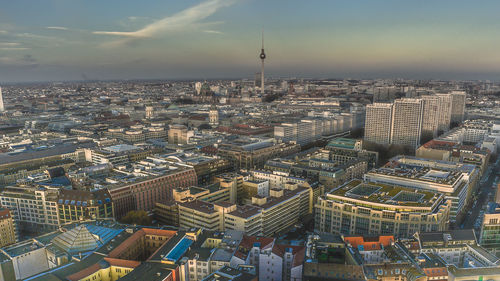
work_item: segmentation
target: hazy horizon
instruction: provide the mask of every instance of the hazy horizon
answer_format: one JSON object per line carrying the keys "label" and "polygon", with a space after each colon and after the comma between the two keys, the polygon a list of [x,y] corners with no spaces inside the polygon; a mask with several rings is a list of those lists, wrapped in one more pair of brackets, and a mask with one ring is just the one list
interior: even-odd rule
{"label": "hazy horizon", "polygon": [[452,80],[499,80],[500,74],[500,22],[497,15],[500,5],[499,1],[482,1],[481,5],[470,1],[325,1],[204,0],[172,1],[80,0],[72,1],[51,0],[47,1],[31,1],[30,5],[16,1],[7,1],[0,9],[0,83],[101,80],[184,80],[253,78],[260,66],[259,60],[261,29],[265,29],[266,77],[344,78],[365,79],[390,78]]}

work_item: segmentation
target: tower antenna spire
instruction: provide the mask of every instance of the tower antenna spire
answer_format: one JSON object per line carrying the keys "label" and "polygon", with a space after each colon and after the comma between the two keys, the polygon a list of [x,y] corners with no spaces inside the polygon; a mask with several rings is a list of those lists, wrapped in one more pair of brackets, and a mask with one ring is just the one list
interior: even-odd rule
{"label": "tower antenna spire", "polygon": [[262,45],[261,52],[259,56],[259,57],[261,60],[261,90],[261,94],[264,94],[265,90],[265,86],[264,81],[265,83],[264,68],[264,61],[266,57],[266,55],[264,51],[264,29],[262,29]]}

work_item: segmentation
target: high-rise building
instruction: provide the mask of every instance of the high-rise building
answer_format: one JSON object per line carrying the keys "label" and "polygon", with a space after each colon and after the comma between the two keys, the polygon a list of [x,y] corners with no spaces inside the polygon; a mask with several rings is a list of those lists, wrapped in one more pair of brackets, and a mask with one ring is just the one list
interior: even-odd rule
{"label": "high-rise building", "polygon": [[386,145],[390,144],[391,129],[392,117],[393,105],[389,103],[375,103],[373,104],[367,105],[366,112],[365,131],[365,135],[364,139],[367,141]]}
{"label": "high-rise building", "polygon": [[466,93],[463,91],[452,91],[451,94],[452,98],[451,115],[451,122],[454,123],[459,123],[463,121],[464,119],[465,109],[466,97]]}
{"label": "high-rise building", "polygon": [[3,100],[2,90],[0,86],[0,112],[3,112],[5,110]]}
{"label": "high-rise building", "polygon": [[452,100],[452,96],[449,94],[436,94],[436,95],[440,100],[438,111],[439,111],[438,128],[438,135],[449,130],[451,121]]}
{"label": "high-rise building", "polygon": [[399,99],[394,102],[392,123],[391,130],[391,144],[409,146],[416,149],[420,143],[422,125],[423,107],[423,103],[421,99],[416,99],[402,98],[404,99]]}
{"label": "high-rise building", "polygon": [[426,95],[421,97],[423,104],[423,108],[422,131],[422,137],[428,139],[436,138],[439,130],[439,123],[440,111],[439,111],[441,103],[441,99],[437,96],[433,95]]}

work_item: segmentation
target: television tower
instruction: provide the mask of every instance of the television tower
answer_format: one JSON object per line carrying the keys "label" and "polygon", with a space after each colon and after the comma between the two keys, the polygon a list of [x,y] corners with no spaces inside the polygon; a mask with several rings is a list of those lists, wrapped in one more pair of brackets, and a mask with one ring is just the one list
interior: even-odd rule
{"label": "television tower", "polygon": [[3,112],[5,110],[3,101],[2,90],[0,86],[0,112]]}
{"label": "television tower", "polygon": [[264,86],[265,88],[264,81],[264,61],[266,57],[264,50],[264,33],[262,30],[262,45],[261,52],[259,56],[261,60],[261,93],[264,94]]}

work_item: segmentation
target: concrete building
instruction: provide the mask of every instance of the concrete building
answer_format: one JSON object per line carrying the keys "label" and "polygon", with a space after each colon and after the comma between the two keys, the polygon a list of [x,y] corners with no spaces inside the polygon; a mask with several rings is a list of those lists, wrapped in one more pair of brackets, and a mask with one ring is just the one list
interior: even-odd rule
{"label": "concrete building", "polygon": [[28,233],[37,233],[40,231],[53,230],[58,228],[60,224],[59,222],[57,205],[58,189],[56,188],[35,187],[27,186],[21,187],[6,187],[0,194],[0,201],[2,206],[9,209],[18,229],[16,231],[24,231]]}
{"label": "concrete building", "polygon": [[300,146],[296,144],[276,143],[273,139],[241,138],[228,143],[223,143],[218,145],[218,155],[223,158],[228,159],[233,167],[236,169],[251,169],[263,167],[266,161],[278,157],[284,157],[299,152]]}
{"label": "concrete building", "polygon": [[4,247],[11,244],[15,243],[16,241],[15,223],[13,218],[9,209],[5,208],[0,208],[0,248]]}
{"label": "concrete building", "polygon": [[425,96],[421,96],[423,103],[423,108],[422,131],[422,137],[429,139],[436,137],[438,134],[441,114],[441,100],[438,96],[432,95],[427,95]]}
{"label": "concrete building", "polygon": [[6,111],[5,110],[3,98],[2,92],[2,88],[0,86],[0,112]]}
{"label": "concrete building", "polygon": [[367,105],[366,109],[365,130],[364,136],[364,140],[367,141],[379,144],[388,145],[391,143],[391,132],[393,109],[393,104],[387,103],[375,103]]}
{"label": "concrete building", "polygon": [[168,143],[171,144],[187,144],[190,137],[194,136],[194,131],[188,130],[187,126],[181,125],[171,125],[168,132]]}
{"label": "concrete building", "polygon": [[104,219],[110,219],[114,218],[113,208],[113,204],[111,200],[111,197],[106,189],[102,189],[93,191],[79,190],[69,190],[63,189],[59,192],[57,204],[59,220],[60,224],[89,220]]}
{"label": "concrete building", "polygon": [[323,121],[319,119],[306,119],[295,123],[283,123],[279,126],[274,126],[274,137],[278,140],[285,142],[292,142],[297,144],[304,145],[311,143],[321,138],[323,130]]}
{"label": "concrete building", "polygon": [[417,158],[409,156],[396,156],[389,161],[385,166],[370,171],[363,176],[366,181],[383,184],[393,185],[397,185],[414,189],[426,190],[439,193],[445,195],[447,199],[451,200],[450,222],[454,222],[460,219],[463,214],[468,201],[470,200],[472,192],[476,189],[478,179],[480,174],[479,170],[475,165]]}
{"label": "concrete building", "polygon": [[435,192],[418,190],[395,185],[390,186],[371,182],[363,182],[359,180],[353,180],[319,198],[315,206],[315,230],[320,232],[333,233],[341,233],[347,235],[393,235],[397,237],[411,237],[416,231],[441,231],[447,229],[451,203],[441,194]]}
{"label": "concrete building", "polygon": [[438,121],[438,134],[445,132],[449,130],[451,124],[452,104],[452,96],[449,94],[436,94],[436,95],[439,99],[439,105],[438,110],[439,114]]}
{"label": "concrete building", "polygon": [[197,178],[194,168],[176,165],[167,165],[167,169],[155,170],[160,174],[143,177],[135,177],[118,179],[105,186],[109,191],[113,202],[115,218],[119,219],[129,211],[138,210],[152,211],[156,202],[164,202],[172,199],[173,193],[173,189],[177,187],[187,187],[197,185]]}
{"label": "concrete building", "polygon": [[406,98],[402,99],[394,100],[393,114],[391,126],[391,138],[390,143],[393,144],[407,146],[416,149],[419,145],[421,136],[423,112],[423,101],[420,99],[409,99]]}
{"label": "concrete building", "polygon": [[305,246],[295,246],[279,243],[273,238],[268,237],[250,236],[245,235],[239,245],[237,250],[231,260],[231,266],[234,267],[244,265],[251,265],[256,267],[258,273],[259,279],[268,281],[275,280],[291,281],[302,280],[303,267],[303,263],[305,255]]}
{"label": "concrete building", "polygon": [[465,91],[453,91],[450,93],[452,97],[451,118],[451,122],[459,124],[464,120],[465,110],[466,99],[466,95]]}

